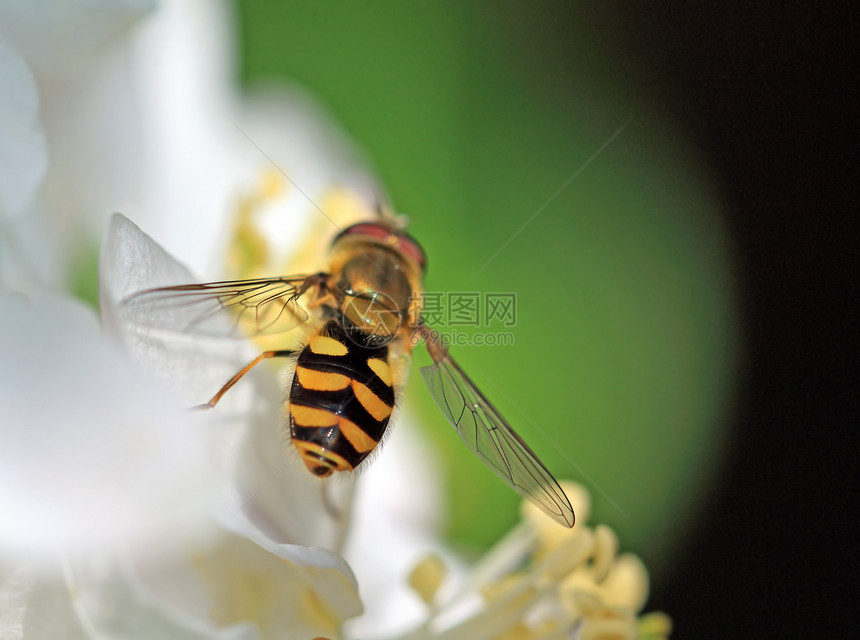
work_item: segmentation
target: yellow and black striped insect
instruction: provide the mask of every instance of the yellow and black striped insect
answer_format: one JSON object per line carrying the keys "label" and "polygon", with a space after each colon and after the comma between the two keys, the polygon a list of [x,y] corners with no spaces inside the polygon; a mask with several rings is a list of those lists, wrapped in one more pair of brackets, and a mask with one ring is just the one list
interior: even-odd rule
{"label": "yellow and black striped insect", "polygon": [[326,273],[162,287],[135,293],[123,302],[150,328],[197,334],[226,336],[259,335],[282,332],[310,323],[313,327],[305,345],[299,350],[266,350],[237,373],[202,407],[212,407],[246,373],[266,358],[290,357],[295,368],[287,400],[291,440],[311,474],[322,478],[358,467],[383,439],[402,389],[412,345],[423,341],[434,363],[420,371],[436,404],[464,441],[504,482],[566,527],[574,526],[574,511],[557,481],[452,358],[436,332],[430,331],[421,318],[425,255],[419,244],[393,221],[383,218],[351,225],[336,235],[330,248]]}

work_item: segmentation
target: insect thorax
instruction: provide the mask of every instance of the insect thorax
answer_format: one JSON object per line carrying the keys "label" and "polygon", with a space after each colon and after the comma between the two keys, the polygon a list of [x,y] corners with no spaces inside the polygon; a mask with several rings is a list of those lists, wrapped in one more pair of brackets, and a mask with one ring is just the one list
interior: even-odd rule
{"label": "insect thorax", "polygon": [[355,328],[371,337],[377,337],[376,343],[382,343],[393,338],[400,328],[410,328],[416,325],[420,312],[420,295],[415,295],[422,289],[422,274],[414,262],[392,247],[371,240],[347,239],[335,245],[332,257],[332,285],[339,294],[340,309],[344,326],[350,333],[350,337],[357,338],[351,330]]}

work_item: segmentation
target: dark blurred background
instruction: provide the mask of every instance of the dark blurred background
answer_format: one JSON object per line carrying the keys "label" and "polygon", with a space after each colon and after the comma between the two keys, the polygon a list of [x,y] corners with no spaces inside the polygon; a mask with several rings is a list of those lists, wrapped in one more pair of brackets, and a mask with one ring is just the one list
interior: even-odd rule
{"label": "dark blurred background", "polygon": [[851,611],[853,596],[847,585],[856,552],[856,532],[846,515],[857,501],[857,449],[849,433],[856,424],[856,409],[849,412],[849,393],[857,390],[857,373],[851,373],[849,310],[856,308],[856,271],[848,275],[848,256],[857,253],[847,223],[857,215],[858,101],[850,58],[859,22],[844,3],[732,3],[625,7],[614,24],[632,63],[640,67],[645,86],[696,139],[719,178],[725,198],[723,214],[734,245],[745,355],[741,372],[741,389],[734,423],[739,439],[728,455],[721,482],[694,534],[686,540],[680,564],[664,584],[654,584],[653,601],[673,614],[682,635],[752,637],[848,637],[855,626],[842,612]]}
{"label": "dark blurred background", "polygon": [[[461,358],[492,397],[507,388],[523,433],[553,469],[590,487],[596,521],[608,521],[620,532],[622,548],[639,552],[652,571],[650,606],[671,613],[678,637],[835,636],[852,622],[847,576],[854,557],[854,532],[838,514],[856,495],[856,449],[849,435],[847,392],[857,386],[846,349],[850,338],[846,279],[849,234],[842,227],[856,206],[858,121],[855,71],[847,63],[858,24],[846,9],[790,3],[489,3],[461,5],[377,3],[284,3],[242,0],[243,76],[248,85],[272,76],[296,79],[318,94],[372,158],[398,209],[408,212],[430,256],[429,289],[518,292],[517,346],[508,349],[464,348]],[[440,436],[440,448],[452,450],[448,470],[453,499],[450,539],[468,549],[487,545],[515,519],[514,497],[509,515],[479,514],[493,479],[464,469],[453,440]],[[528,423],[539,424],[582,469],[537,437]]]}
{"label": "dark blurred background", "polygon": [[745,637],[814,635],[846,638],[855,625],[839,612],[852,610],[848,578],[856,551],[856,533],[846,515],[857,499],[857,450],[849,433],[856,424],[856,409],[849,412],[849,392],[856,392],[857,374],[851,372],[849,311],[856,307],[857,271],[849,275],[848,258],[857,248],[846,223],[857,215],[858,101],[850,60],[859,20],[838,4],[758,3],[753,7],[737,2],[719,6],[702,4],[656,11],[628,10],[621,20],[631,56],[653,71],[651,91],[661,93],[670,112],[696,136],[718,174],[727,196],[724,214],[735,246],[746,356],[735,426],[742,439],[729,456],[720,489],[687,545],[680,568],[665,585],[655,585],[654,599],[673,612],[680,627]]}

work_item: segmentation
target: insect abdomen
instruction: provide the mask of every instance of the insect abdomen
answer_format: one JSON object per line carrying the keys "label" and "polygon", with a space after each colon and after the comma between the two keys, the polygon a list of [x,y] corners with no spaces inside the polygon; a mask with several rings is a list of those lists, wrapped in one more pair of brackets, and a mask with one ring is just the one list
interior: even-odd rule
{"label": "insect abdomen", "polygon": [[380,442],[387,428],[395,401],[387,346],[375,347],[360,346],[351,342],[336,321],[331,321],[312,337],[299,356],[289,398],[290,427],[292,441],[309,470],[316,476],[327,477],[335,471],[351,470],[358,466]]}

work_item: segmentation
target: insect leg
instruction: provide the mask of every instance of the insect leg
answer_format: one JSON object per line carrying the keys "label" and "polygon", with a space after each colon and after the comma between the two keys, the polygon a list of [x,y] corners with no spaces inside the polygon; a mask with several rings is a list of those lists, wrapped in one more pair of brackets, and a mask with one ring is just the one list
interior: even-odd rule
{"label": "insect leg", "polygon": [[192,410],[203,410],[213,408],[225,393],[237,382],[255,366],[266,359],[280,357],[288,357],[294,355],[295,352],[291,350],[270,350],[262,353],[244,367],[222,386],[220,390],[206,403],[193,407]]}

